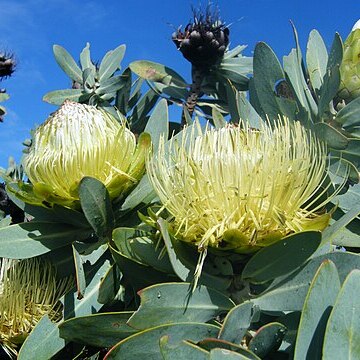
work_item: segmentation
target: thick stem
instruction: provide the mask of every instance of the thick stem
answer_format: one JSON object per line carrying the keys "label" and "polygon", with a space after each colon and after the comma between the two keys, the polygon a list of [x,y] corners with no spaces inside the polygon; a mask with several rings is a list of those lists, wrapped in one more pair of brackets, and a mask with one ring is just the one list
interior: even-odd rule
{"label": "thick stem", "polygon": [[[192,82],[189,94],[188,95],[187,99],[184,105],[184,108],[186,108],[190,115],[192,117],[197,101],[201,92],[201,85],[204,78],[206,74],[208,69],[203,67],[195,66],[197,65],[192,65]],[[184,109],[182,113],[182,119],[181,124],[183,127],[186,123],[186,121]]]}

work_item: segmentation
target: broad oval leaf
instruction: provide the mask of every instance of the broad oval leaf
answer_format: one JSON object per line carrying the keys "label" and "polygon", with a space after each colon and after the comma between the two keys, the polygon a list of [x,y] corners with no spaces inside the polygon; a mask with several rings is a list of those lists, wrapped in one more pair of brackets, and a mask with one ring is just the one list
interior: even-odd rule
{"label": "broad oval leaf", "polygon": [[100,237],[110,237],[114,224],[114,218],[112,210],[110,198],[107,190],[104,184],[95,178],[85,177],[80,182],[78,192],[79,190],[79,195],[81,206],[85,216],[89,223],[93,228],[96,234]]}
{"label": "broad oval leaf", "polygon": [[90,44],[91,43],[87,42],[85,48],[81,51],[80,56],[80,63],[83,71],[88,68],[93,70],[95,74],[96,68],[91,59],[90,52]]}
{"label": "broad oval leaf", "polygon": [[263,358],[268,354],[278,349],[285,335],[287,330],[285,326],[280,323],[275,322],[273,323],[269,323],[261,327],[250,341],[248,346],[249,350],[253,351],[257,355],[262,358]]}
{"label": "broad oval leaf", "polygon": [[150,61],[142,60],[132,62],[129,66],[132,71],[140,77],[150,81],[154,81],[162,83],[166,85],[170,85],[172,84],[177,86],[186,88],[187,84],[183,78],[173,70],[161,64]]}
{"label": "broad oval leaf", "polygon": [[123,204],[122,203],[121,211],[125,211],[128,210],[133,209],[142,203],[149,204],[157,196],[150,182],[147,174],[145,173],[138,184],[135,188],[126,198]]}
{"label": "broad oval leaf", "polygon": [[169,129],[168,122],[169,118],[167,102],[166,99],[161,99],[155,107],[148,121],[144,131],[150,134],[152,142],[154,154],[156,153],[159,143],[161,135],[166,141],[168,137]]}
{"label": "broad oval leaf", "polygon": [[163,254],[163,248],[159,246],[157,242],[150,238],[146,232],[132,228],[119,227],[114,230],[112,236],[115,244],[121,254],[135,261],[147,266],[150,266],[155,269],[167,273],[173,273],[167,254]]}
{"label": "broad oval leaf", "polygon": [[205,350],[189,341],[183,341],[175,345],[171,345],[169,340],[170,340],[168,335],[166,335],[161,338],[159,343],[160,347],[161,353],[163,360],[170,360],[174,359],[174,354],[176,354],[176,360],[187,360],[191,359],[196,360],[209,360],[209,353]]}
{"label": "broad oval leaf", "polygon": [[[170,235],[167,228],[167,222],[163,219],[159,219],[158,222],[167,250],[170,261],[175,273],[181,280],[191,282],[194,278],[195,268],[196,266],[198,254],[195,249],[193,251],[184,244]],[[206,272],[204,268],[198,282],[221,291],[225,291],[231,284],[231,278],[224,276],[215,276]]]}
{"label": "broad oval leaf", "polygon": [[5,101],[9,99],[9,95],[6,93],[0,93],[0,102],[1,102]]}
{"label": "broad oval leaf", "polygon": [[21,347],[18,357],[19,360],[29,360],[50,359],[65,347],[65,340],[60,337],[59,330],[57,324],[53,322],[49,319],[48,315],[44,315],[34,328]]}
{"label": "broad oval leaf", "polygon": [[213,289],[202,286],[197,287],[191,294],[191,283],[166,283],[151,286],[138,292],[141,300],[140,307],[129,319],[128,324],[134,328],[140,330],[164,324],[178,323],[183,322],[206,322],[214,318],[221,313],[229,310],[236,305],[225,295]]}
{"label": "broad oval leaf", "polygon": [[311,260],[301,267],[295,272],[286,277],[281,278],[273,283],[265,293],[251,300],[264,311],[301,311],[303,307],[304,301],[308,291],[311,281],[319,267],[324,260],[328,259],[335,263],[341,283],[352,269],[360,269],[360,255],[346,252],[334,252],[319,256]]}
{"label": "broad oval leaf", "polygon": [[189,340],[193,342],[197,342],[204,338],[213,337],[217,336],[219,329],[217,326],[201,323],[181,323],[179,324],[175,324],[163,325],[140,332],[123,340],[113,347],[105,356],[105,360],[116,359],[137,360],[141,359],[154,360],[161,360],[163,359],[160,348],[160,339],[164,336],[169,336],[169,344],[173,346],[185,340]]}
{"label": "broad oval leaf", "polygon": [[119,76],[114,76],[100,83],[100,85],[98,89],[96,89],[95,93],[96,93],[101,96],[101,95],[106,94],[110,94],[114,93],[118,91],[126,85],[128,80],[128,77],[121,75],[117,75]]}
{"label": "broad oval leaf", "polygon": [[225,318],[221,329],[219,334],[219,338],[230,342],[239,344],[242,340],[247,331],[250,326],[253,317],[257,311],[257,309],[251,301],[245,301],[230,310]]}
{"label": "broad oval leaf", "polygon": [[242,273],[242,278],[247,279],[254,283],[263,283],[291,272],[303,264],[317,249],[321,241],[321,233],[316,231],[305,231],[288,236],[279,241],[260,250],[248,261]]}
{"label": "broad oval leaf", "polygon": [[310,33],[308,40],[307,46],[306,59],[311,84],[317,93],[321,87],[323,83],[323,79],[326,72],[326,66],[328,59],[328,55],[326,47],[324,42],[321,36],[318,31],[314,29]]}
{"label": "broad oval leaf", "polygon": [[44,101],[54,105],[62,105],[62,104],[65,100],[69,100],[81,103],[85,102],[90,98],[91,94],[86,93],[81,89],[66,89],[62,90],[57,90],[49,92],[48,93],[44,95],[43,100]]}
{"label": "broad oval leaf", "polygon": [[346,129],[350,127],[356,126],[360,126],[360,115],[359,117],[360,109],[360,97],[353,100],[342,109],[336,114],[335,120],[339,123]]}
{"label": "broad oval leaf", "polygon": [[263,42],[259,42],[255,47],[253,63],[254,69],[254,74],[253,79],[256,90],[257,97],[263,111],[269,116],[270,120],[277,119],[279,112],[278,105],[276,101],[274,92],[275,84],[280,80],[286,78],[280,63],[274,52],[268,45]]}
{"label": "broad oval leaf", "polygon": [[197,343],[200,346],[208,351],[212,352],[214,350],[221,349],[230,351],[240,355],[245,356],[245,359],[254,360],[259,360],[260,358],[251,351],[247,349],[240,345],[233,343],[220,339],[211,338],[207,338]]}
{"label": "broad oval leaf", "polygon": [[117,312],[101,313],[92,315],[75,317],[64,322],[59,325],[60,336],[64,339],[68,341],[76,342],[81,344],[99,347],[108,347],[112,346],[121,340],[137,332],[138,331],[125,324],[133,312],[127,311],[129,312]]}
{"label": "broad oval leaf", "polygon": [[66,49],[61,46],[57,45],[53,45],[53,51],[55,58],[55,59],[58,64],[62,69],[72,80],[82,84],[82,72],[81,70],[71,55],[68,53]]}
{"label": "broad oval leaf", "polygon": [[16,259],[23,259],[37,256],[65,246],[75,241],[86,239],[91,233],[90,229],[80,228],[80,229],[63,223],[39,221],[32,221],[30,222],[17,224],[2,228],[0,228],[0,257]]}
{"label": "broad oval leaf", "polygon": [[326,324],[332,308],[334,304],[340,288],[340,282],[336,267],[330,260],[325,260],[320,266],[312,281],[307,295],[304,304],[301,315],[296,342],[294,360],[307,359],[322,359],[322,347]]}
{"label": "broad oval leaf", "polygon": [[326,123],[320,122],[322,123],[317,123],[314,127],[316,135],[322,140],[326,142],[328,146],[334,149],[341,150],[345,149],[350,141],[345,136],[336,129],[330,125]]}
{"label": "broad oval leaf", "polygon": [[135,290],[139,290],[143,288],[157,283],[172,282],[178,280],[176,276],[170,273],[161,272],[153,268],[131,258],[124,255],[114,248],[110,246],[110,248],[112,255],[125,277],[130,280],[132,286]]}
{"label": "broad oval leaf", "polygon": [[353,270],[345,280],[337,298],[333,309],[330,315],[327,325],[324,340],[323,351],[323,355],[322,359],[326,360],[339,359],[351,359],[355,360],[360,358],[360,319],[359,315],[360,311],[360,300],[359,296],[360,290],[360,270]]}
{"label": "broad oval leaf", "polygon": [[108,52],[107,53],[102,60],[99,67],[99,81],[101,82],[109,78],[119,69],[120,69],[120,62],[121,62],[123,58],[125,53],[126,47],[125,45],[120,45],[115,49]]}
{"label": "broad oval leaf", "polygon": [[95,265],[90,267],[91,268],[85,271],[86,290],[83,295],[82,299],[78,299],[78,295],[76,289],[65,294],[61,301],[64,307],[64,319],[74,318],[73,317],[89,315],[97,312],[104,305],[98,302],[99,292],[101,281],[111,267],[111,264],[105,255]]}
{"label": "broad oval leaf", "polygon": [[253,356],[248,356],[232,351],[225,349],[221,349],[217,348],[210,351],[210,360],[225,360],[223,359],[230,360],[248,360],[261,359],[258,357],[254,358]]}

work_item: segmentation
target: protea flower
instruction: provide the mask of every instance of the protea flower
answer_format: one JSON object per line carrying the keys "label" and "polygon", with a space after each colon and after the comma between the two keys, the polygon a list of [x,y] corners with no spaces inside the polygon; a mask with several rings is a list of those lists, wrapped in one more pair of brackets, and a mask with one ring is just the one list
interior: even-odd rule
{"label": "protea flower", "polygon": [[31,259],[19,260],[0,259],[0,346],[10,355],[16,355],[19,347],[42,317],[47,314],[51,320],[58,321],[61,317],[61,305],[59,302],[60,297],[70,290],[74,285],[73,279],[69,278],[58,280],[56,276],[56,270],[49,262],[42,261],[37,258],[29,258]]}
{"label": "protea flower", "polygon": [[[201,91],[201,84],[204,78],[212,67],[221,61],[228,46],[229,42],[229,29],[225,24],[221,22],[217,9],[213,10],[209,4],[205,11],[193,9],[194,16],[193,21],[187,24],[183,31],[180,26],[177,31],[173,33],[172,40],[183,55],[192,65],[192,85],[185,105],[190,115],[192,115]],[[183,115],[183,124],[185,124],[185,119]]]}
{"label": "protea flower", "polygon": [[342,62],[340,68],[341,82],[338,94],[340,98],[341,98],[348,102],[360,96],[360,19],[354,26],[350,34],[344,43],[344,50]]}
{"label": "protea flower", "polygon": [[108,189],[111,199],[124,194],[134,187],[142,176],[145,168],[145,158],[150,145],[150,136],[144,133],[140,136],[137,145],[135,135],[125,127],[125,121],[121,124],[110,114],[93,106],[81,104],[69,101],[65,101],[63,105],[40,126],[35,131],[29,152],[24,159],[24,169],[32,185],[22,184],[21,191],[16,194],[28,202],[41,202],[48,205],[56,203],[70,207],[76,207],[79,199],[77,190],[79,183],[83,177],[90,176],[100,180]]}
{"label": "protea flower", "polygon": [[284,236],[306,230],[322,230],[328,225],[331,215],[325,211],[324,207],[336,194],[324,199],[328,186],[326,181],[328,164],[326,146],[299,123],[283,119],[275,122],[272,126],[265,124],[257,131],[242,122],[239,127],[230,126],[217,130],[207,127],[204,132],[197,126],[186,130],[181,141],[171,140],[167,145],[162,138],[158,151],[147,163],[147,169],[150,180],[164,207],[171,215],[170,230],[178,239],[196,245],[200,252],[209,248],[234,251],[240,253],[250,253],[279,240]]}

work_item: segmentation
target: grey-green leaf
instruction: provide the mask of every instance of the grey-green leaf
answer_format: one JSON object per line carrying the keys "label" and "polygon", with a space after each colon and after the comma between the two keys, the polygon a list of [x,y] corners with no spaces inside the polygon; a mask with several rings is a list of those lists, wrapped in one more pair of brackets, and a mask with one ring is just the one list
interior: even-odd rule
{"label": "grey-green leaf", "polygon": [[19,259],[34,257],[51,251],[52,250],[63,247],[75,241],[85,239],[90,235],[91,231],[88,229],[78,228],[62,223],[39,221],[32,221],[30,222],[17,224],[2,228],[0,228],[0,257]]}
{"label": "grey-green leaf", "polygon": [[132,62],[129,66],[132,71],[139,76],[147,80],[159,82],[168,85],[172,84],[181,87],[186,88],[187,84],[183,78],[173,70],[161,64],[149,61],[142,60]]}
{"label": "grey-green leaf", "polygon": [[106,360],[116,359],[137,360],[141,359],[154,360],[163,360],[160,349],[160,339],[164,336],[168,336],[171,341],[170,344],[173,346],[185,340],[189,340],[196,342],[204,338],[213,337],[217,336],[219,329],[217,326],[201,323],[182,323],[176,324],[163,325],[140,332],[120,342],[112,348],[106,356]]}
{"label": "grey-green leaf", "polygon": [[90,52],[90,43],[87,42],[86,46],[85,47],[80,54],[80,63],[83,71],[88,68],[93,70],[95,73],[95,66],[92,61],[91,59]]}
{"label": "grey-green leaf", "polygon": [[101,313],[92,315],[75,317],[66,321],[59,325],[60,336],[66,340],[82,344],[100,347],[111,347],[121,340],[137,332],[137,331],[126,324],[126,323],[133,312],[117,312]]}
{"label": "grey-green leaf", "polygon": [[298,233],[288,236],[277,242],[262,249],[253,256],[246,265],[242,273],[242,278],[250,280],[251,282],[260,283],[268,281],[291,272],[300,266],[315,252],[321,241],[321,233],[314,231],[307,231]]}
{"label": "grey-green leaf", "polygon": [[278,349],[285,335],[287,330],[285,326],[281,323],[273,322],[274,323],[269,323],[265,325],[258,329],[256,333],[249,343],[248,348],[261,358],[263,358],[268,354]]}
{"label": "grey-green leaf", "polygon": [[308,40],[307,46],[306,59],[307,66],[311,83],[315,91],[318,93],[320,88],[322,87],[324,75],[325,75],[328,56],[327,50],[324,42],[321,36],[318,31],[314,29],[310,33]]}
{"label": "grey-green leaf", "polygon": [[346,129],[350,127],[356,126],[360,126],[360,119],[359,115],[360,109],[360,97],[353,100],[337,113],[335,120],[339,123]]}
{"label": "grey-green leaf", "polygon": [[120,69],[120,62],[121,62],[123,58],[125,53],[126,47],[125,45],[120,45],[115,49],[110,51],[105,55],[100,64],[99,69],[99,80],[100,82],[109,78],[119,69]]}
{"label": "grey-green leaf", "polygon": [[305,265],[301,267],[295,272],[287,277],[284,277],[274,282],[265,293],[251,300],[264,311],[301,311],[307,293],[312,279],[320,265],[324,260],[328,259],[334,262],[338,270],[340,281],[343,281],[347,274],[352,270],[360,267],[360,256],[356,254],[337,251],[317,257],[311,260]]}
{"label": "grey-green leaf", "polygon": [[77,102],[82,103],[86,102],[90,97],[91,95],[90,93],[86,93],[81,89],[66,89],[62,90],[57,90],[49,92],[43,96],[43,101],[47,102],[51,104],[60,106],[65,100],[69,100]]}
{"label": "grey-green leaf", "polygon": [[161,99],[155,107],[148,121],[144,131],[150,134],[152,142],[153,148],[155,154],[159,145],[160,137],[163,137],[165,141],[167,140],[169,131],[168,123],[169,119],[168,108],[166,99]]}
{"label": "grey-green leaf", "polygon": [[245,301],[230,310],[224,320],[223,325],[221,329],[219,334],[219,338],[233,343],[240,344],[250,325],[253,317],[257,310],[253,303],[250,301]]}
{"label": "grey-green leaf", "polygon": [[54,45],[53,48],[54,55],[57,62],[62,69],[72,80],[82,84],[82,72],[81,70],[71,55],[63,47],[58,45]]}
{"label": "grey-green leaf", "polygon": [[213,289],[203,286],[198,287],[191,293],[191,283],[165,283],[151,286],[139,292],[141,303],[139,308],[131,317],[127,323],[135,329],[144,329],[164,324],[178,323],[183,322],[206,322],[214,318],[219,314],[229,310],[236,305],[225,295]]}
{"label": "grey-green leaf", "polygon": [[329,318],[324,339],[323,350],[323,360],[342,359],[356,360],[360,358],[360,319],[359,315],[360,311],[360,300],[359,296],[360,290],[360,270],[353,270],[345,280]]}
{"label": "grey-green leaf", "polygon": [[327,123],[321,122],[322,123],[317,123],[314,127],[316,135],[322,140],[326,142],[328,146],[334,149],[341,150],[345,149],[348,144],[349,140],[339,131]]}
{"label": "grey-green leaf", "polygon": [[279,112],[278,105],[276,101],[274,92],[275,84],[280,80],[285,78],[285,76],[279,61],[271,48],[266,44],[261,42],[256,45],[254,53],[254,83],[256,90],[258,100],[264,112],[269,116],[270,120],[277,119]]}
{"label": "grey-green leaf", "polygon": [[96,234],[100,237],[105,237],[110,236],[114,225],[114,218],[109,195],[105,186],[97,179],[89,177],[84,177],[79,184],[79,196],[82,209],[88,221],[93,228]]}
{"label": "grey-green leaf", "polygon": [[61,338],[59,334],[59,330],[57,324],[53,322],[49,319],[48,315],[45,315],[37,324],[25,341],[22,346],[19,353],[18,358],[20,360],[29,360],[50,359],[60,351],[65,345],[65,340]]}
{"label": "grey-green leaf", "polygon": [[340,281],[335,264],[329,260],[325,260],[320,266],[313,279],[306,297],[302,311],[299,325],[294,356],[294,360],[307,359],[322,359],[322,350],[323,339],[328,318],[337,296],[340,289]]}

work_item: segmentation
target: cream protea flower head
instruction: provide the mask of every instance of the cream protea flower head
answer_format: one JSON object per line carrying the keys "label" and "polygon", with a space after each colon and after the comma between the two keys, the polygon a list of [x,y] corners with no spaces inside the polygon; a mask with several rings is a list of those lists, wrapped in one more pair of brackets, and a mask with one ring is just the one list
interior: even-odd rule
{"label": "cream protea flower head", "polygon": [[172,228],[177,237],[198,246],[200,250],[210,247],[232,250],[242,253],[253,252],[290,234],[306,230],[323,230],[328,224],[331,215],[323,211],[324,205],[332,199],[321,200],[326,192],[325,178],[327,174],[326,147],[298,122],[290,122],[285,119],[276,121],[272,127],[266,123],[258,130],[252,129],[243,122],[240,127],[229,126],[218,130],[207,128],[203,132],[198,126],[187,130],[181,141],[171,140],[168,145],[163,138],[157,153],[147,163],[148,175],[164,207],[173,217]]}
{"label": "cream protea flower head", "polygon": [[[50,204],[57,203],[67,206],[74,206],[78,199],[77,188],[79,183],[84,176],[90,176],[96,178],[104,183],[112,199],[132,188],[140,180],[145,168],[145,157],[150,145],[150,136],[145,133],[141,135],[137,145],[135,135],[125,127],[125,121],[121,124],[110,114],[93,106],[81,104],[69,101],[65,101],[63,105],[35,130],[31,148],[24,160],[25,171],[33,187],[33,196],[19,192],[18,196],[25,196],[24,201],[35,202],[40,198]],[[24,185],[22,189],[26,192],[29,188]]]}
{"label": "cream protea flower head", "polygon": [[46,314],[54,321],[61,319],[61,305],[59,302],[60,297],[68,291],[74,286],[74,282],[72,278],[57,279],[55,268],[48,262],[42,261],[37,258],[31,258],[23,260],[0,259],[0,344],[7,353],[16,355],[17,351],[19,347],[42,317]]}

